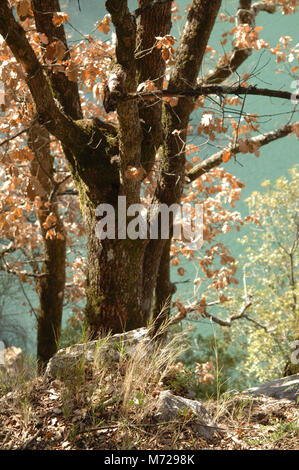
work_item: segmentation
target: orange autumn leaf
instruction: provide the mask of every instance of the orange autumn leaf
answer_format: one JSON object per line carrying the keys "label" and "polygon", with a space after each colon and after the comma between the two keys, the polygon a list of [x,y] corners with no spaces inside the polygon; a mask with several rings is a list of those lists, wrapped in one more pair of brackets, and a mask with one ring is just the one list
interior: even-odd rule
{"label": "orange autumn leaf", "polygon": [[169,49],[163,48],[162,51],[162,57],[164,61],[167,61],[169,59],[170,55]]}
{"label": "orange autumn leaf", "polygon": [[47,34],[41,33],[39,35],[39,39],[42,44],[47,45],[49,44],[49,41],[47,36],[45,35]]}
{"label": "orange autumn leaf", "polygon": [[51,213],[48,217],[47,215],[46,221],[42,224],[44,228],[48,229],[49,228],[54,225],[57,221],[57,219],[55,215]]}
{"label": "orange autumn leaf", "polygon": [[111,28],[110,27],[110,17],[109,15],[105,15],[103,19],[99,24],[97,27],[97,29],[105,34],[107,34],[109,33]]}
{"label": "orange autumn leaf", "polygon": [[231,155],[231,151],[228,150],[224,151],[224,152],[222,156],[222,159],[224,163],[228,162],[230,160],[232,153]]}
{"label": "orange autumn leaf", "polygon": [[172,266],[177,266],[179,263],[179,259],[178,258],[174,258],[172,261]]}
{"label": "orange autumn leaf", "polygon": [[292,130],[293,128],[293,131],[298,139],[299,137],[299,124],[294,124]]}
{"label": "orange autumn leaf", "polygon": [[55,12],[53,16],[52,23],[53,21],[54,26],[58,27],[62,25],[64,23],[68,21],[68,14],[65,12]]}
{"label": "orange autumn leaf", "polygon": [[66,51],[66,47],[62,41],[61,40],[57,40],[47,46],[46,51],[45,57],[50,61],[56,60],[60,60],[60,61],[64,59]]}
{"label": "orange autumn leaf", "polygon": [[45,238],[48,239],[54,239],[56,234],[55,230],[51,229],[49,230],[48,230]]}
{"label": "orange autumn leaf", "polygon": [[223,294],[222,293],[219,297],[220,304],[221,303],[223,303],[227,301],[229,299]]}

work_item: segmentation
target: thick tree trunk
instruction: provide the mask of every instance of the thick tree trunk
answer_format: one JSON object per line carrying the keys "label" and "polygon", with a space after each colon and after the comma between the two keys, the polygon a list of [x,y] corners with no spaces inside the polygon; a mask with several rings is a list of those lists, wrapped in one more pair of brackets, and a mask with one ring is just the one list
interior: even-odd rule
{"label": "thick tree trunk", "polygon": [[146,325],[146,320],[142,314],[143,284],[143,261],[145,245],[145,240],[133,240],[127,239],[123,240],[111,239],[99,240],[95,233],[97,220],[93,209],[85,208],[85,225],[87,230],[88,272],[86,290],[87,301],[86,308],[86,318],[89,327],[94,337],[101,332],[108,332],[119,333]]}

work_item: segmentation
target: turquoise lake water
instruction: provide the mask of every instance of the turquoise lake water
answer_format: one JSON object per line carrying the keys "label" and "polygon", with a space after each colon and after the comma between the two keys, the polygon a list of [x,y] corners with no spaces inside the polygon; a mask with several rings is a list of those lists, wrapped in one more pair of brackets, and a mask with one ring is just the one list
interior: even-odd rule
{"label": "turquoise lake water", "polygon": [[[242,192],[242,201],[236,204],[236,208],[245,216],[247,212],[247,207],[244,201],[254,190],[260,190],[260,185],[264,179],[274,180],[282,175],[288,176],[288,169],[298,162],[299,148],[297,139],[293,136],[262,148],[260,157],[258,158],[251,154],[238,157],[237,162],[231,160],[225,168],[240,179],[246,186]],[[292,91],[291,86],[293,79],[286,74],[275,74],[276,67],[273,55],[266,51],[261,54],[255,51],[240,71],[253,71],[257,65],[260,72],[250,83],[261,87]],[[257,113],[263,116],[260,132],[265,132],[278,127],[287,121],[287,113],[293,108],[289,102],[261,97],[247,97],[245,111]],[[78,0],[61,1],[61,5],[65,5],[70,17],[71,24],[84,35],[92,31],[97,20],[105,14],[104,1],[94,0],[80,0],[81,13],[78,9]],[[264,26],[263,37],[272,44],[277,44],[281,35],[291,36],[294,40],[294,44],[299,43],[298,26],[299,13],[291,17],[284,17],[278,11],[274,16],[262,12],[257,19],[257,25]],[[36,338],[35,318],[29,315],[29,307],[20,288],[16,283],[16,290],[12,296],[6,298],[5,315],[16,314],[15,319],[26,329],[28,337],[27,344],[27,350],[34,354],[36,343]],[[193,279],[196,272],[196,263],[185,265],[187,272],[184,280],[190,280],[190,283],[177,284],[177,295],[184,299],[191,298],[193,291]],[[231,232],[225,237],[225,241],[236,258],[240,254],[240,247],[236,240],[245,233],[247,229],[241,229],[241,233]],[[223,32],[231,27],[226,23],[218,23],[209,45],[216,47],[217,40]],[[234,13],[238,1],[227,0],[223,2],[222,10],[226,13]],[[38,305],[37,296],[25,285],[26,293],[34,306]],[[201,151],[201,159],[209,156],[217,151],[209,146]],[[199,123],[202,111],[197,111],[192,117],[192,123]],[[177,283],[182,280],[173,268],[172,273],[172,280]],[[81,36],[72,29],[69,29],[73,40],[77,40]],[[183,0],[179,0],[178,5],[183,8],[190,2]],[[137,1],[130,1],[129,6],[133,9],[137,7]],[[207,325],[199,325],[199,331],[207,331]],[[209,64],[205,63],[203,72],[207,71]],[[226,45],[226,51],[230,51],[230,45]],[[181,30],[181,23],[176,27]],[[196,139],[191,142],[196,144]]]}

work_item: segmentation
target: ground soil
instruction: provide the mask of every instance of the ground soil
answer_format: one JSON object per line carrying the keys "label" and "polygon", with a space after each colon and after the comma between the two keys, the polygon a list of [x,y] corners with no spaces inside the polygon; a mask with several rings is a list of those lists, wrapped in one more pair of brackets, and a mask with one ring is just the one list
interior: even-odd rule
{"label": "ground soil", "polygon": [[220,450],[244,450],[267,449],[292,450],[299,449],[299,405],[286,400],[278,400],[267,397],[252,397],[240,394],[224,400],[203,402],[220,427],[212,440],[208,442],[195,434],[191,422],[179,422],[166,425],[153,422],[149,416],[136,423],[133,412],[119,420],[118,405],[111,400],[100,414],[92,414],[84,396],[84,391],[66,400],[63,396],[63,385],[58,379],[46,382],[38,377],[22,391],[8,393],[0,399],[0,449],[61,450],[85,449],[96,450],[197,450],[201,449]]}

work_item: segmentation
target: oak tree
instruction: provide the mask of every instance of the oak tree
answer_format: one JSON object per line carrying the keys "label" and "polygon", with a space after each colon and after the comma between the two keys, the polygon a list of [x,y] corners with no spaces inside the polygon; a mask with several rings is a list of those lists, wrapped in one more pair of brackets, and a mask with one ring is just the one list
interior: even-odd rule
{"label": "oak tree", "polygon": [[[200,266],[222,303],[226,284],[236,282],[234,260],[223,243],[212,244],[218,233],[228,231],[232,223],[238,227],[243,222],[238,214],[224,209],[221,198],[226,198],[232,206],[239,197],[242,184],[222,167],[238,154],[259,153],[262,146],[299,131],[299,124],[291,118],[280,128],[259,134],[258,116],[244,111],[245,100],[251,95],[289,100],[291,110],[299,96],[288,91],[259,88],[248,84],[249,73],[240,77],[237,72],[254,50],[270,49],[279,62],[287,59],[298,60],[298,51],[285,35],[282,49],[279,45],[273,48],[261,38],[257,19],[260,12],[272,14],[281,9],[284,14],[296,13],[298,0],[257,1],[241,0],[237,2],[235,19],[221,13],[221,0],[193,0],[188,8],[184,28],[179,39],[171,35],[172,23],[176,20],[177,10],[175,2],[168,0],[139,0],[134,11],[130,11],[127,0],[106,0],[105,5],[107,13],[97,24],[97,29],[106,35],[113,28],[115,32],[115,43],[85,35],[79,44],[68,45],[65,29],[69,14],[61,11],[59,0],[2,0],[0,4],[0,32],[4,42],[7,64],[14,69],[14,74],[6,78],[8,95],[22,87],[24,99],[18,113],[27,119],[28,138],[21,153],[31,152],[31,175],[47,196],[42,200],[30,189],[32,200],[43,207],[39,221],[44,230],[44,240],[52,240],[55,250],[49,254],[48,265],[43,273],[47,305],[49,296],[57,297],[64,285],[64,264],[59,267],[59,277],[55,272],[57,259],[64,258],[65,230],[60,223],[61,214],[57,212],[57,188],[65,183],[64,178],[53,179],[53,164],[49,144],[50,139],[63,155],[78,194],[87,238],[86,320],[95,337],[102,330],[110,330],[114,333],[146,325],[152,315],[157,327],[169,314],[170,300],[175,290],[170,280],[170,263],[177,264],[179,252],[192,259],[194,252],[172,242],[173,219],[169,220],[170,234],[168,238],[130,238],[117,233],[115,238],[100,239],[96,236],[97,208],[100,204],[110,204],[118,217],[118,196],[126,196],[126,207],[142,202],[158,207],[200,200],[205,207],[203,235],[207,248]],[[222,44],[232,35],[232,51],[220,57],[214,69],[204,74],[202,68],[204,58],[216,52],[208,45],[217,17],[234,25],[223,37]],[[227,138],[227,142],[214,154],[203,160],[198,157],[198,148],[187,140],[193,130],[190,121],[193,111],[200,107],[203,111],[202,119],[196,130],[197,135],[205,136],[207,143],[214,142],[218,135]],[[226,106],[239,106],[238,119],[227,117]],[[204,295],[191,309],[201,312],[206,303]],[[209,110],[205,102],[211,96],[218,104],[218,108]],[[190,311],[178,301],[179,319]],[[99,103],[98,107],[90,102],[84,92],[91,92]],[[211,268],[216,256],[221,260],[222,268]],[[52,324],[53,335],[59,338],[60,326]],[[52,351],[43,356],[44,362],[51,356]],[[60,276],[60,287],[54,287]],[[294,75],[298,67],[294,66],[291,71]],[[225,221],[225,230],[219,227]],[[46,145],[39,145],[40,138]]]}

